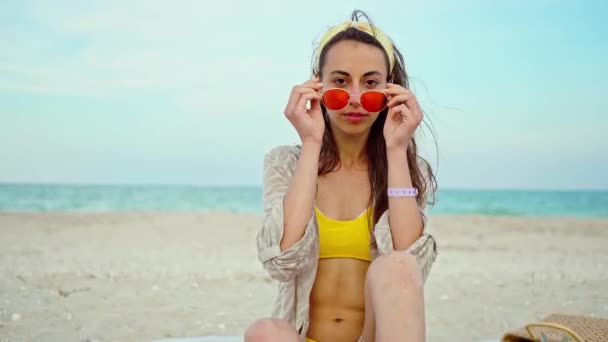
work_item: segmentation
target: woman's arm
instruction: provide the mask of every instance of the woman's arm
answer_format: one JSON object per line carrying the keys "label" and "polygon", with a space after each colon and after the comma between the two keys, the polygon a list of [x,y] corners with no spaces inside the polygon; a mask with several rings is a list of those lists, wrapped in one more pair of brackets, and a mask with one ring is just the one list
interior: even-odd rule
{"label": "woman's arm", "polygon": [[[415,197],[388,197],[389,209],[389,220],[390,228],[392,235],[394,250],[404,250],[408,248],[422,235],[423,227],[422,215],[420,211]],[[408,160],[406,151],[402,148],[395,148],[393,149],[387,149],[388,171],[388,187],[396,188],[412,187],[412,183],[408,166]]]}
{"label": "woman's arm", "polygon": [[281,251],[289,248],[302,239],[307,224],[311,218],[311,214],[314,213],[314,205],[317,189],[317,183],[319,159],[321,145],[314,143],[304,143],[302,147],[302,153],[297,162],[295,172],[289,184],[288,191],[284,199],[284,233],[280,245]]}
{"label": "woman's arm", "polygon": [[[423,222],[423,234],[405,250],[416,257],[421,269],[423,279],[425,282],[438,255],[436,241],[433,235],[430,221],[421,208],[418,208]],[[396,251],[393,247],[393,238],[391,232],[391,228],[389,224],[389,210],[387,209],[381,216],[374,229],[374,237],[376,242],[378,253],[382,255]]]}
{"label": "woman's arm", "polygon": [[300,156],[297,160],[290,147],[279,147],[272,150],[264,156],[264,166],[263,197],[264,215],[262,227],[257,236],[258,257],[272,278],[281,281],[289,281],[306,265],[305,260],[314,242],[314,201],[316,194],[316,184],[320,147],[313,144],[303,144]]}
{"label": "woman's arm", "polygon": [[[387,254],[393,251],[405,250],[416,257],[421,268],[423,280],[426,281],[437,255],[437,248],[431,222],[424,211],[426,205],[418,206],[414,197],[393,198],[389,196],[389,208],[380,217],[374,229],[374,236],[379,254]],[[396,156],[389,152],[389,186],[396,187],[411,187],[411,181],[405,150]],[[405,213],[399,213],[401,207],[405,207]],[[413,207],[417,214],[411,213]],[[397,220],[392,219],[396,214]],[[407,221],[414,217],[413,221]],[[405,222],[406,226],[400,225]],[[399,201],[405,199],[409,201]]]}

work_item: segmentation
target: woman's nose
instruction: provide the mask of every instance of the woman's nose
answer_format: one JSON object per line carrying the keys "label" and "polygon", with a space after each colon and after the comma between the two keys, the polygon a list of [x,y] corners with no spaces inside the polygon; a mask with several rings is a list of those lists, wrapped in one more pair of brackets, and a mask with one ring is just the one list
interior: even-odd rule
{"label": "woman's nose", "polygon": [[357,88],[353,88],[350,92],[350,105],[355,106],[360,104],[359,100],[360,98],[360,90]]}
{"label": "woman's nose", "polygon": [[350,92],[351,97],[357,97],[361,94],[361,90],[358,85],[354,85],[353,87],[349,89],[349,94]]}

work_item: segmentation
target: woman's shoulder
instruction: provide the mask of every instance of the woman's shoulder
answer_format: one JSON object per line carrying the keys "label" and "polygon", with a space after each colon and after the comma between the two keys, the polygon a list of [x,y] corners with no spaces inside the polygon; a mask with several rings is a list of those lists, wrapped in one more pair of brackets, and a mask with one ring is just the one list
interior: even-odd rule
{"label": "woman's shoulder", "polygon": [[265,157],[281,162],[287,162],[294,161],[298,159],[301,153],[302,147],[298,144],[288,145],[280,145],[272,147],[269,151],[266,152]]}

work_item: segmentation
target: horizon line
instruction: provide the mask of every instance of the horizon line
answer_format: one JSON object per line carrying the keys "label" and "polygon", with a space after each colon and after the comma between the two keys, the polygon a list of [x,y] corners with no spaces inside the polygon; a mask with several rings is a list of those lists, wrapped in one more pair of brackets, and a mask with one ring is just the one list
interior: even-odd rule
{"label": "horizon line", "polygon": [[[63,186],[86,187],[97,187],[101,186],[110,187],[187,187],[210,188],[261,188],[263,184],[205,184],[201,183],[197,184],[193,183],[143,183],[95,182],[24,182],[0,181],[0,186]],[[438,188],[437,192],[444,191],[541,191],[564,192],[608,192],[608,188],[588,188],[538,187],[536,188],[532,187],[528,188],[518,187],[505,188],[495,187],[442,187]]]}

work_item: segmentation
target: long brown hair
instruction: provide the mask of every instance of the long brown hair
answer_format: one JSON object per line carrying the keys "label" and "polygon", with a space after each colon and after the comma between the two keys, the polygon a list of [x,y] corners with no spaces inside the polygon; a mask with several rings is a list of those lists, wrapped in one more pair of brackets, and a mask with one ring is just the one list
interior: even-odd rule
{"label": "long brown hair", "polygon": [[[382,111],[372,125],[366,144],[366,150],[368,161],[368,172],[371,191],[369,202],[369,206],[375,203],[373,222],[375,226],[384,211],[388,209],[388,198],[387,194],[388,180],[388,167],[386,147],[383,130],[388,111],[388,107]],[[428,204],[434,205],[437,183],[430,164],[423,158],[418,156],[417,145],[413,136],[407,148],[408,165],[413,187],[418,188],[419,194],[417,201],[419,207],[423,208]],[[319,55],[319,61],[313,60],[313,75],[321,77],[321,71],[327,53],[332,46],[341,41],[352,40],[378,47],[384,52],[387,68],[389,64],[389,60],[385,50],[375,37],[355,28],[351,27],[337,34],[325,45]],[[322,175],[334,171],[340,164],[339,152],[329,121],[326,108],[322,106],[325,125],[322,147],[320,153],[318,175]],[[388,80],[409,90],[409,82],[402,55],[393,44],[395,55],[395,65],[392,71],[388,70]],[[352,14],[351,20],[359,21],[360,17],[364,17],[373,29],[374,27],[368,16],[363,11],[355,10]]]}

